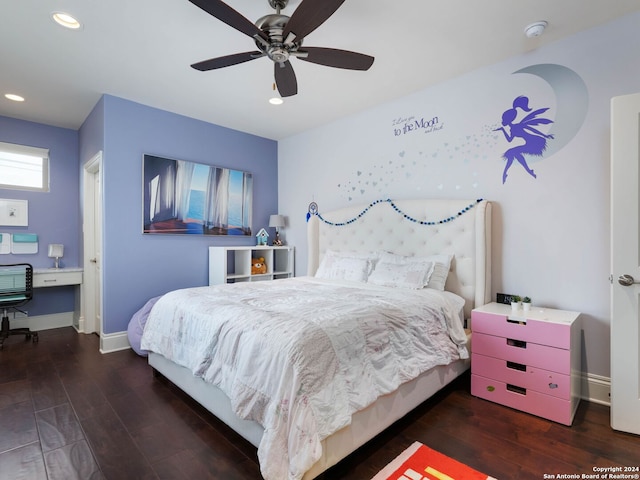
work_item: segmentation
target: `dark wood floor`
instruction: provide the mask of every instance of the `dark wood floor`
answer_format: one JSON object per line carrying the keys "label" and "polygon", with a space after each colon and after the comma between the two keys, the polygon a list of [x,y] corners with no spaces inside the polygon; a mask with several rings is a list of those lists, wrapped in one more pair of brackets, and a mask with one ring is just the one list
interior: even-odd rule
{"label": "dark wood floor", "polygon": [[[167,381],[154,379],[146,361],[129,350],[102,355],[98,351],[99,339],[93,335],[78,334],[71,328],[41,331],[39,344],[26,343],[17,337],[9,338],[0,354],[0,479],[115,479],[206,479],[243,480],[260,478],[255,449],[187,398]],[[425,444],[501,480],[552,478],[543,475],[574,474],[592,474],[594,467],[623,466],[640,466],[640,437],[612,431],[609,426],[609,408],[582,401],[573,427],[566,427],[472,397],[469,393],[469,377],[464,376],[324,475],[323,480],[367,480],[415,440]]]}

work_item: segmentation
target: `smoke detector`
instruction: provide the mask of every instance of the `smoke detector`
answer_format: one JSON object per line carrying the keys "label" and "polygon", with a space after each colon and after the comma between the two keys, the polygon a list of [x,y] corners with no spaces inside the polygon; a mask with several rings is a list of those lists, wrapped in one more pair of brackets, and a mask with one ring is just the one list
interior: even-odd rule
{"label": "smoke detector", "polygon": [[548,21],[538,21],[527,26],[524,30],[525,35],[529,38],[537,37],[541,35],[544,31],[548,25]]}

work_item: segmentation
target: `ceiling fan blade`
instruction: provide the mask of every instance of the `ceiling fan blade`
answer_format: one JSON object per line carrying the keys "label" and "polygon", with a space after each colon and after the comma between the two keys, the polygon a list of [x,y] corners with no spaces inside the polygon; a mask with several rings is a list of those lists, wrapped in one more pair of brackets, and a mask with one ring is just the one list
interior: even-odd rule
{"label": "ceiling fan blade", "polygon": [[372,65],[374,61],[374,57],[356,52],[329,48],[315,47],[304,47],[296,53],[303,54],[307,53],[309,55],[295,55],[301,60],[322,65],[339,68],[354,70],[368,70]]}
{"label": "ceiling fan blade", "polygon": [[250,61],[265,55],[265,54],[259,51],[251,51],[219,57],[218,57],[192,64],[191,67],[200,71],[207,71],[226,67]]}
{"label": "ceiling fan blade", "polygon": [[303,0],[293,13],[286,25],[283,34],[283,38],[287,38],[289,33],[293,33],[297,39],[301,39],[305,37],[323,23],[343,4],[345,0]]}
{"label": "ceiling fan blade", "polygon": [[241,32],[251,37],[259,36],[266,40],[269,38],[252,22],[235,10],[220,0],[188,0],[192,3],[221,21]]}
{"label": "ceiling fan blade", "polygon": [[282,97],[287,97],[297,95],[297,80],[291,62],[287,61],[283,63],[274,63],[274,76],[278,91]]}

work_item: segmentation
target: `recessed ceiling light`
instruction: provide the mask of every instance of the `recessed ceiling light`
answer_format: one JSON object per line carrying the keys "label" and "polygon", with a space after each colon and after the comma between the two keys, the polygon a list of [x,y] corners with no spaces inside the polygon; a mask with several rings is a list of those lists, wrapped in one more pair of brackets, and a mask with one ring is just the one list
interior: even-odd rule
{"label": "recessed ceiling light", "polygon": [[16,94],[7,93],[5,96],[7,99],[17,102],[21,102],[25,101],[24,97],[21,96]]}
{"label": "recessed ceiling light", "polygon": [[52,19],[58,24],[66,28],[76,30],[81,28],[81,24],[76,18],[69,14],[64,12],[52,12]]}

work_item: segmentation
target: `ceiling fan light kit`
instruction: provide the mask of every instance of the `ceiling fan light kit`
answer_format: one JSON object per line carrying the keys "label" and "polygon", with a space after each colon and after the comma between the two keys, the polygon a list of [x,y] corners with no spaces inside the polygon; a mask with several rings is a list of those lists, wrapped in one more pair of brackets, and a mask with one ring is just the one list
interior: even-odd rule
{"label": "ceiling fan light kit", "polygon": [[276,85],[274,81],[272,88],[274,93],[273,93],[273,97],[269,98],[269,103],[273,105],[282,105],[285,101],[279,96],[277,91],[276,90]]}
{"label": "ceiling fan light kit", "polygon": [[375,57],[356,52],[322,47],[302,47],[303,39],[323,23],[343,4],[345,0],[303,0],[290,17],[279,12],[288,5],[288,0],[268,0],[269,4],[277,13],[263,16],[254,23],[220,0],[188,0],[214,17],[253,39],[258,50],[239,53],[202,61],[191,65],[194,69],[205,71],[232,66],[266,56],[274,63],[274,79],[281,97],[295,96],[298,91],[297,80],[289,57],[294,57],[311,63],[338,68],[363,71],[370,69]]}

